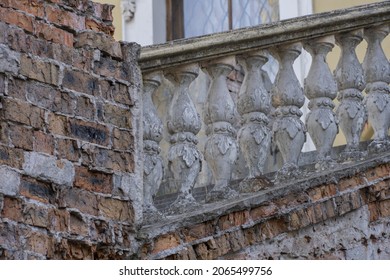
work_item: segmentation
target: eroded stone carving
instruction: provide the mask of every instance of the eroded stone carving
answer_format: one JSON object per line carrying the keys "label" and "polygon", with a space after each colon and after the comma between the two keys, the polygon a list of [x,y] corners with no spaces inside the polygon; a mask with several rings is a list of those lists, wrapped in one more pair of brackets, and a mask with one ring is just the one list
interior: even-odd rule
{"label": "eroded stone carving", "polygon": [[208,125],[206,133],[208,137],[205,147],[205,158],[212,172],[215,184],[211,192],[208,194],[207,201],[230,198],[239,195],[235,191],[229,188],[229,182],[231,179],[233,165],[237,158],[238,150],[236,139],[236,131],[233,125],[236,119],[235,108],[234,102],[230,95],[227,85],[226,79],[228,74],[233,70],[234,59],[228,58],[220,61],[214,61],[204,67],[204,70],[210,75],[211,81],[208,93],[207,104],[205,110],[205,123]]}
{"label": "eroded stone carving", "polygon": [[338,122],[335,114],[333,110],[335,106],[333,100],[337,95],[337,84],[326,62],[326,54],[331,51],[334,46],[334,37],[331,36],[310,41],[303,46],[312,55],[312,64],[305,82],[304,88],[306,96],[310,101],[308,106],[311,112],[307,115],[306,124],[308,131],[316,147],[318,154],[318,162],[316,167],[320,169],[325,169],[331,165],[331,159],[330,154],[333,143],[338,131]]}
{"label": "eroded stone carving", "polygon": [[300,118],[303,114],[300,110],[304,103],[305,99],[302,88],[293,70],[293,61],[300,55],[302,47],[300,43],[294,43],[276,48],[273,54],[277,59],[279,63],[279,70],[275,79],[274,85],[272,89],[272,105],[276,108],[275,113],[276,117],[273,126],[273,138],[282,155],[284,161],[284,165],[278,173],[277,178],[279,179],[290,178],[298,173],[298,162],[302,147],[305,141],[306,133],[305,127]]}
{"label": "eroded stone carving", "polygon": [[122,0],[121,3],[123,19],[127,22],[131,21],[134,17],[136,9],[136,0]]}
{"label": "eroded stone carving", "polygon": [[245,72],[245,76],[239,94],[237,106],[242,119],[243,126],[239,131],[238,136],[240,148],[249,169],[248,179],[261,176],[263,173],[263,169],[271,142],[271,131],[269,127],[269,120],[268,115],[271,109],[270,98],[270,92],[266,89],[261,68],[268,60],[265,52],[261,51],[256,53],[252,53],[245,56],[239,56],[238,61],[242,66]]}
{"label": "eroded stone carving", "polygon": [[389,34],[389,25],[385,25],[364,29],[364,37],[368,44],[367,51],[363,62],[363,66],[365,73],[365,78],[367,83],[366,88],[366,94],[365,103],[367,107],[368,115],[368,120],[374,130],[374,140],[368,147],[370,151],[378,152],[387,150],[390,146],[388,138],[388,132],[390,124],[390,89],[389,85],[390,81],[390,65],[388,60],[385,55],[381,46],[381,41]]}
{"label": "eroded stone carving", "polygon": [[340,127],[346,137],[347,145],[345,150],[341,156],[344,159],[360,157],[362,154],[358,149],[360,137],[365,123],[367,119],[366,109],[362,101],[363,100],[363,96],[361,92],[365,86],[365,80],[363,74],[363,68],[359,62],[355,51],[356,47],[363,39],[361,30],[351,32],[336,34],[336,43],[341,47],[341,56],[335,71],[335,76],[337,81],[339,93],[338,98],[340,104],[337,109],[336,113],[340,122]]}
{"label": "eroded stone carving", "polygon": [[193,187],[201,169],[201,164],[202,156],[197,147],[198,140],[196,136],[201,128],[201,121],[194,104],[189,95],[189,87],[192,82],[198,75],[198,65],[191,65],[173,69],[165,73],[165,77],[173,83],[175,87],[172,100],[168,112],[168,116],[167,120],[168,130],[171,135],[170,141],[171,145],[168,154],[168,166],[172,176],[172,182],[178,190],[178,197],[169,209],[168,213],[173,214],[181,213],[185,210],[187,211],[198,205],[192,194]]}
{"label": "eroded stone carving", "polygon": [[159,144],[162,138],[162,134],[163,126],[152,100],[152,95],[159,86],[161,82],[161,74],[159,73],[153,74],[145,75],[144,80],[143,112],[143,132],[144,154],[144,175],[143,173],[144,187],[143,195],[144,197],[143,212],[144,222],[154,222],[162,219],[162,215],[161,214],[154,205],[153,199],[159,188],[163,177],[163,161],[160,155],[160,149]]}

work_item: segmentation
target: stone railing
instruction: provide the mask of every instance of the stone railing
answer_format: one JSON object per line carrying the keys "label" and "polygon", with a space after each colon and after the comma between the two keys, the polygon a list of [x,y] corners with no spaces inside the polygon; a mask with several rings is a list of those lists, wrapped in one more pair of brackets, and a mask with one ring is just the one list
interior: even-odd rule
{"label": "stone railing", "polygon": [[[206,167],[213,178],[204,203],[234,198],[240,195],[240,189],[230,187],[232,179],[241,179],[241,189],[245,189],[247,180],[261,177],[272,169],[264,167],[273,151],[279,151],[283,163],[269,178],[277,182],[304,175],[299,165],[302,148],[306,140],[306,132],[310,135],[316,148],[316,162],[314,171],[328,169],[341,162],[362,159],[368,152],[375,153],[390,149],[388,133],[390,121],[390,65],[380,44],[390,31],[390,1],[337,11],[302,17],[267,25],[172,42],[167,44],[144,47],[141,52],[140,63],[143,74],[144,90],[143,106],[144,176],[144,220],[150,222],[163,218],[152,202],[164,178],[179,195],[167,210],[166,215],[178,214],[196,209],[202,203],[194,199],[193,194],[201,169]],[[302,87],[294,71],[293,64],[304,48],[312,57],[311,67]],[[244,72],[244,78],[236,96],[229,91],[227,76],[238,70]],[[359,147],[360,136],[367,119],[374,131],[374,138],[366,150]],[[201,71],[204,78],[199,82],[209,82],[206,98],[199,107],[192,99],[201,94],[202,86],[191,86]],[[332,73],[326,61],[326,57],[336,44],[340,47],[341,53],[336,70]],[[267,73],[262,67],[270,58],[277,60],[279,67],[275,80],[271,83]],[[345,149],[335,157],[332,149],[339,127],[346,139]],[[364,39],[368,45],[363,64],[359,62],[354,48]],[[241,177],[233,178],[239,157],[247,168]],[[309,100],[306,121],[301,120],[305,97]],[[163,109],[156,94],[166,94],[168,101]],[[161,90],[161,84],[172,90]],[[336,97],[339,103],[335,109]]]}

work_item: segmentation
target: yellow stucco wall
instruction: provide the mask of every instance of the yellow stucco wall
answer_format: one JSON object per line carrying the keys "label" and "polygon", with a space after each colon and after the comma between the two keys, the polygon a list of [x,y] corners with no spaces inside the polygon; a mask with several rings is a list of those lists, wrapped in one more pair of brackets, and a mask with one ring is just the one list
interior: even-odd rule
{"label": "yellow stucco wall", "polygon": [[113,23],[115,30],[114,37],[117,41],[122,40],[122,19],[120,5],[120,0],[92,0],[95,2],[100,3],[111,4],[115,6],[115,7],[113,10],[113,19],[114,17]]}

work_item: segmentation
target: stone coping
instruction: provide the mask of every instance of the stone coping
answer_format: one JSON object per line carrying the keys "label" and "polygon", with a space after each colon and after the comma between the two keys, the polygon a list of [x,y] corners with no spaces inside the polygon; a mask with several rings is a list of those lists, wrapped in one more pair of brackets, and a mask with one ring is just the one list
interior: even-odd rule
{"label": "stone coping", "polygon": [[351,8],[299,17],[258,26],[240,29],[203,36],[173,41],[163,44],[154,45],[142,47],[139,62],[141,69],[144,73],[161,70],[183,64],[193,63],[252,51],[272,47],[281,44],[307,40],[316,37],[320,37],[362,28],[372,25],[390,22],[390,1],[382,2],[359,6]]}
{"label": "stone coping", "polygon": [[[257,207],[263,203],[292,194],[303,192],[314,187],[326,184],[337,184],[338,181],[344,178],[350,177],[382,164],[390,163],[390,151],[379,155],[372,155],[360,161],[352,161],[336,165],[333,169],[315,172],[308,172],[307,176],[302,176],[302,179],[292,180],[286,182],[276,183],[270,182],[265,178],[258,178],[252,179],[249,183],[261,190],[257,192],[243,194],[238,198],[208,204],[204,204],[197,210],[185,213],[181,215],[167,217],[167,219],[159,223],[143,226],[139,233],[141,237],[148,239],[169,232],[175,231],[176,229],[215,219],[222,215],[225,215],[234,212]],[[231,185],[238,185],[241,181],[234,181]],[[312,169],[310,165],[305,168]]]}

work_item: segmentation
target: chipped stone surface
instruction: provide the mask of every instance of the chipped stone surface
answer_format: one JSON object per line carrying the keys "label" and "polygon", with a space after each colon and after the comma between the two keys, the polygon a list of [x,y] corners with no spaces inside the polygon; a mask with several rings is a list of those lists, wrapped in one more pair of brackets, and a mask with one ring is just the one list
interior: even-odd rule
{"label": "chipped stone surface", "polygon": [[2,178],[0,182],[0,193],[4,194],[5,195],[14,196],[18,194],[19,190],[20,179],[20,175],[15,171],[6,166],[0,166],[0,178]]}
{"label": "chipped stone surface", "polygon": [[20,59],[20,54],[15,52],[11,50],[6,46],[2,44],[0,44],[0,72],[8,73],[7,72],[17,75],[19,71]]}

